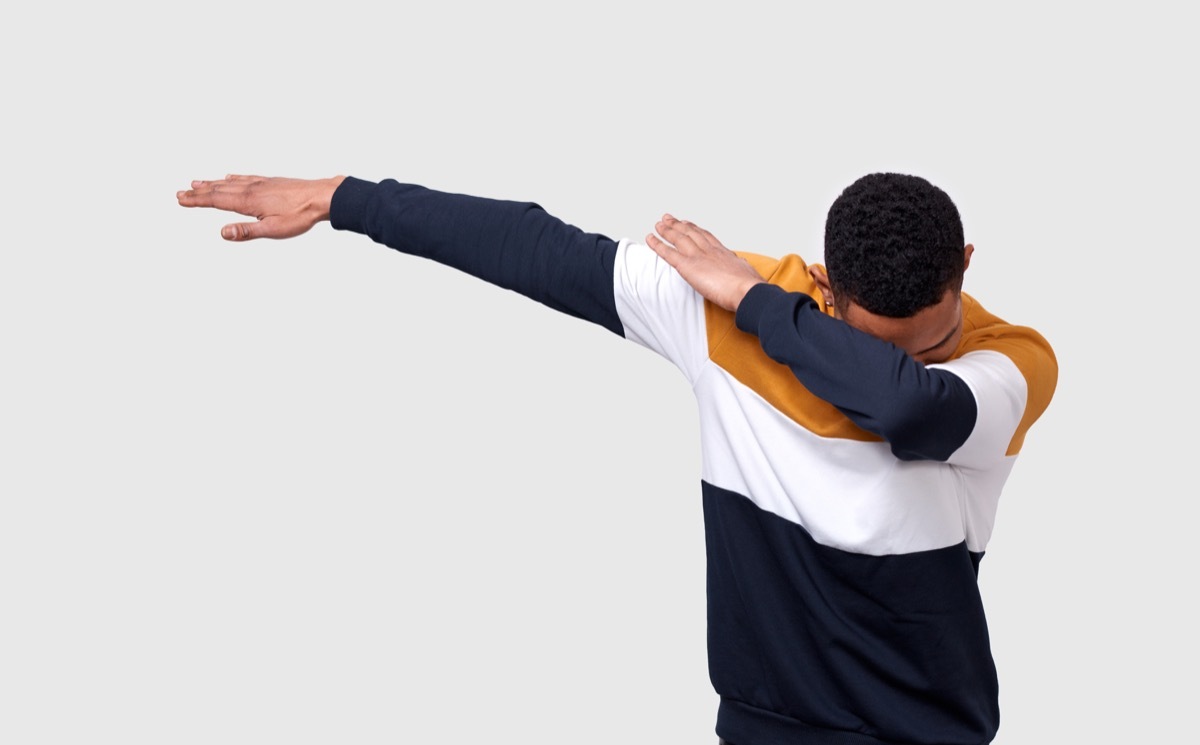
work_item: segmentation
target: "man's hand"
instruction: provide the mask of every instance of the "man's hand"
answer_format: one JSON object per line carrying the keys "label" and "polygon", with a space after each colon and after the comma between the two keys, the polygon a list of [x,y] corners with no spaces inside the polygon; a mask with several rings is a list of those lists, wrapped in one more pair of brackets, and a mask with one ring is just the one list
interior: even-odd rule
{"label": "man's hand", "polygon": [[764,281],[763,277],[746,261],[725,247],[709,232],[689,222],[678,220],[667,213],[654,227],[664,240],[653,234],[647,235],[647,244],[704,297],[724,309],[735,312],[742,299],[751,287]]}
{"label": "man's hand", "polygon": [[179,205],[187,207],[211,207],[257,218],[257,222],[236,223],[223,226],[221,236],[229,241],[241,241],[259,238],[289,238],[305,233],[317,223],[328,219],[332,194],[346,177],[340,176],[329,179],[310,180],[278,178],[230,174],[225,179],[212,181],[192,181],[192,189],[176,192]]}

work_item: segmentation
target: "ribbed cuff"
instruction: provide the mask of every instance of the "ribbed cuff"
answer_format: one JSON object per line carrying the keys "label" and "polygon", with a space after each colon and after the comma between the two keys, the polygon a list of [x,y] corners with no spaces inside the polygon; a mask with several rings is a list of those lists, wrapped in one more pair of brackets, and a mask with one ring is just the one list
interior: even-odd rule
{"label": "ribbed cuff", "polygon": [[773,300],[787,294],[785,290],[775,285],[764,282],[752,287],[746,294],[738,306],[735,316],[735,322],[739,330],[757,335],[760,318],[767,305]]}
{"label": "ribbed cuff", "polygon": [[366,234],[363,225],[367,202],[376,183],[347,176],[334,192],[330,206],[330,223],[333,228],[339,230],[348,230]]}

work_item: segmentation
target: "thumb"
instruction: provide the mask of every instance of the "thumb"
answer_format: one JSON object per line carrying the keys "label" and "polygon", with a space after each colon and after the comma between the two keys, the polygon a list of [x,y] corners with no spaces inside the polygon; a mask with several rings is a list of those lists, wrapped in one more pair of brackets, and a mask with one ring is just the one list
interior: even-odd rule
{"label": "thumb", "polygon": [[259,238],[282,239],[298,236],[308,231],[312,226],[311,222],[301,219],[294,218],[290,219],[275,215],[269,215],[254,222],[229,224],[222,228],[221,234],[226,240],[240,242]]}
{"label": "thumb", "polygon": [[256,238],[263,237],[262,222],[255,222],[253,223],[237,223],[224,226],[221,230],[221,236],[228,241],[244,241]]}

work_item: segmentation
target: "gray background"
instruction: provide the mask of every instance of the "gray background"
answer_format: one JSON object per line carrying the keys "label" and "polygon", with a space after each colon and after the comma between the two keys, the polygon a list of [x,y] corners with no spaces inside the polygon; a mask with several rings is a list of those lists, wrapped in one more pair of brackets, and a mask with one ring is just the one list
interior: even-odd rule
{"label": "gray background", "polygon": [[1008,486],[981,578],[1002,684],[1002,743],[1179,740],[1195,697],[1193,500],[1189,454],[1196,412],[1184,324],[1196,262],[1195,45],[1180,14],[1153,3],[1128,11],[1034,4],[996,9],[864,3],[831,11],[752,2],[699,11],[693,4],[518,2],[503,3],[251,4],[43,6],[9,11],[0,35],[5,94],[0,295],[0,741],[7,743],[368,743],[521,740],[540,743],[712,743],[716,698],[707,682],[697,420],[689,387],[670,364],[618,337],[447,269],[322,226],[295,241],[226,244],[217,235],[226,215],[178,208],[173,194],[194,179],[234,173],[403,179],[451,191],[530,201],[585,229],[641,239],[664,210],[703,224],[734,248],[819,259],[824,212],[842,187],[865,172],[895,170],[923,174],[955,198],[976,251],[964,288],[1006,319],[1038,327],[1055,346],[1062,370],[1057,398],[1031,433]]}

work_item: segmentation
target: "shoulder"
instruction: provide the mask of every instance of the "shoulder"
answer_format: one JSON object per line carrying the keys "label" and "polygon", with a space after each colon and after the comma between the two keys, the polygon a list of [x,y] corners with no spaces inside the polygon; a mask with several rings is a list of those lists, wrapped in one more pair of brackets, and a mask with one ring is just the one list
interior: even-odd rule
{"label": "shoulder", "polygon": [[[789,254],[779,258],[745,251],[734,251],[737,256],[747,261],[768,283],[779,287],[787,292],[803,293],[820,301],[819,288],[809,272],[809,266],[799,255]],[[710,332],[710,345],[715,348],[719,341],[731,332],[744,335],[749,338],[748,334],[736,330],[735,314],[705,300],[705,307],[707,322]],[[755,338],[753,346],[759,344]]]}
{"label": "shoulder", "polygon": [[800,292],[815,296],[817,292],[817,287],[809,272],[809,266],[799,255],[791,254],[780,257],[773,257],[750,252],[736,251],[736,255],[744,259],[761,275],[770,283],[777,285],[790,292]]}
{"label": "shoulder", "polygon": [[[1008,379],[1011,387],[1019,390],[1022,399],[1019,424],[1008,449],[1010,454],[1019,451],[1025,432],[1046,410],[1056,389],[1058,376],[1058,361],[1048,340],[1033,328],[1009,323],[984,309],[979,302],[963,292],[964,331],[962,339],[952,359],[943,366],[977,380],[984,375],[998,379]],[[973,384],[973,388],[987,390],[984,386]]]}
{"label": "shoulder", "polygon": [[1044,336],[1031,327],[1012,324],[990,313],[974,298],[963,292],[964,334],[954,357],[960,357],[977,351],[994,351],[1007,356],[1033,386],[1046,388],[1047,399],[1052,395],[1057,379],[1058,366],[1056,357],[1050,344]]}

